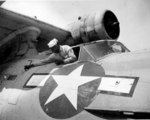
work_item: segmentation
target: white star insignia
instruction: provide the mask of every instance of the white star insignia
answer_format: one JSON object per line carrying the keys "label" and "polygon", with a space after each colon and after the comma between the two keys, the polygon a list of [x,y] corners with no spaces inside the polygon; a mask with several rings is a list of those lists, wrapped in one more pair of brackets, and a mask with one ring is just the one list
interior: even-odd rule
{"label": "white star insignia", "polygon": [[77,110],[77,101],[78,91],[78,87],[83,84],[94,80],[99,78],[101,77],[89,76],[81,76],[82,68],[83,70],[83,65],[80,66],[73,71],[68,75],[52,75],[52,76],[58,85],[53,92],[49,97],[45,103],[45,105],[62,95],[64,94],[68,99],[76,110]]}

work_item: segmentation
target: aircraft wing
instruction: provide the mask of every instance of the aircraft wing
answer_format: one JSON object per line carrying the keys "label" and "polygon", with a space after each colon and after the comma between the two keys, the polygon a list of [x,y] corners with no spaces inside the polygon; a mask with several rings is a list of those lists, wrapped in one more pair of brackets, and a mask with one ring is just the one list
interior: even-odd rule
{"label": "aircraft wing", "polygon": [[[0,7],[0,41],[0,47],[1,47],[5,44],[13,39],[18,35],[20,34],[24,34],[28,32],[29,31],[40,31],[40,33],[39,37],[43,40],[47,40],[47,42],[55,37],[56,38],[62,43],[66,40],[67,36],[71,33],[68,31],[64,30],[52,25],[46,23],[33,18],[28,17],[11,11]],[[1,5],[2,3],[2,2],[0,3]],[[36,35],[35,37],[37,37]]]}
{"label": "aircraft wing", "polygon": [[[60,44],[65,44],[66,40],[68,40],[69,37],[70,39],[71,34],[70,32],[57,27],[46,23],[36,19],[37,18],[31,18],[27,16],[13,12],[4,8],[0,7],[0,50],[0,63],[2,63],[14,58],[14,57],[18,56],[22,56],[26,54],[28,50],[33,48],[33,43],[36,43],[36,55],[37,53],[37,52],[41,52],[47,49],[48,49],[47,43],[54,38],[56,38],[58,39]],[[1,5],[4,2],[0,2]]]}

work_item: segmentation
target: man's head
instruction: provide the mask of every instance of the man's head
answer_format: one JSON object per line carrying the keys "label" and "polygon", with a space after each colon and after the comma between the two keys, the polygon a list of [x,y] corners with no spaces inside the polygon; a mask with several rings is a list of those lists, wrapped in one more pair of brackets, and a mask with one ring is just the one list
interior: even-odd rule
{"label": "man's head", "polygon": [[60,47],[58,43],[58,40],[55,38],[49,42],[48,45],[51,50],[53,51],[51,52],[58,53],[59,53],[60,49]]}

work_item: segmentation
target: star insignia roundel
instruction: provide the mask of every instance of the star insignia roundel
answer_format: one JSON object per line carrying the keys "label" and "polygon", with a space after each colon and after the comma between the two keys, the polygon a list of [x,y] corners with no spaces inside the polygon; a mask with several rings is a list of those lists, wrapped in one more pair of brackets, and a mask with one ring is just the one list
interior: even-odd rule
{"label": "star insignia roundel", "polygon": [[61,68],[53,73],[45,82],[44,86],[41,88],[39,97],[41,106],[45,113],[51,117],[58,119],[65,119],[73,116],[83,111],[85,107],[87,107],[93,100],[96,94],[96,92],[100,83],[100,76],[105,74],[103,68],[95,63],[88,62],[84,64],[76,64],[68,66]]}

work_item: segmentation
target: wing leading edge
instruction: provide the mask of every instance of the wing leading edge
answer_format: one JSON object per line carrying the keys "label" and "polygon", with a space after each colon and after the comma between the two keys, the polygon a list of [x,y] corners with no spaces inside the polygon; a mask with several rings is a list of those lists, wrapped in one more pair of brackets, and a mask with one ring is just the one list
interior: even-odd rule
{"label": "wing leading edge", "polygon": [[[16,34],[16,32],[17,31],[19,31],[17,34],[22,34],[30,30],[28,27],[34,27],[40,29],[41,32],[40,37],[44,39],[44,40],[48,40],[48,41],[55,37],[55,38],[59,39],[62,44],[66,39],[70,33],[70,32],[57,27],[46,23],[33,18],[28,17],[11,11],[3,8],[1,6],[0,11],[0,19],[1,17],[0,26],[0,47],[12,39],[14,38],[9,36],[12,36],[12,34]],[[25,30],[26,29],[28,30]]]}

